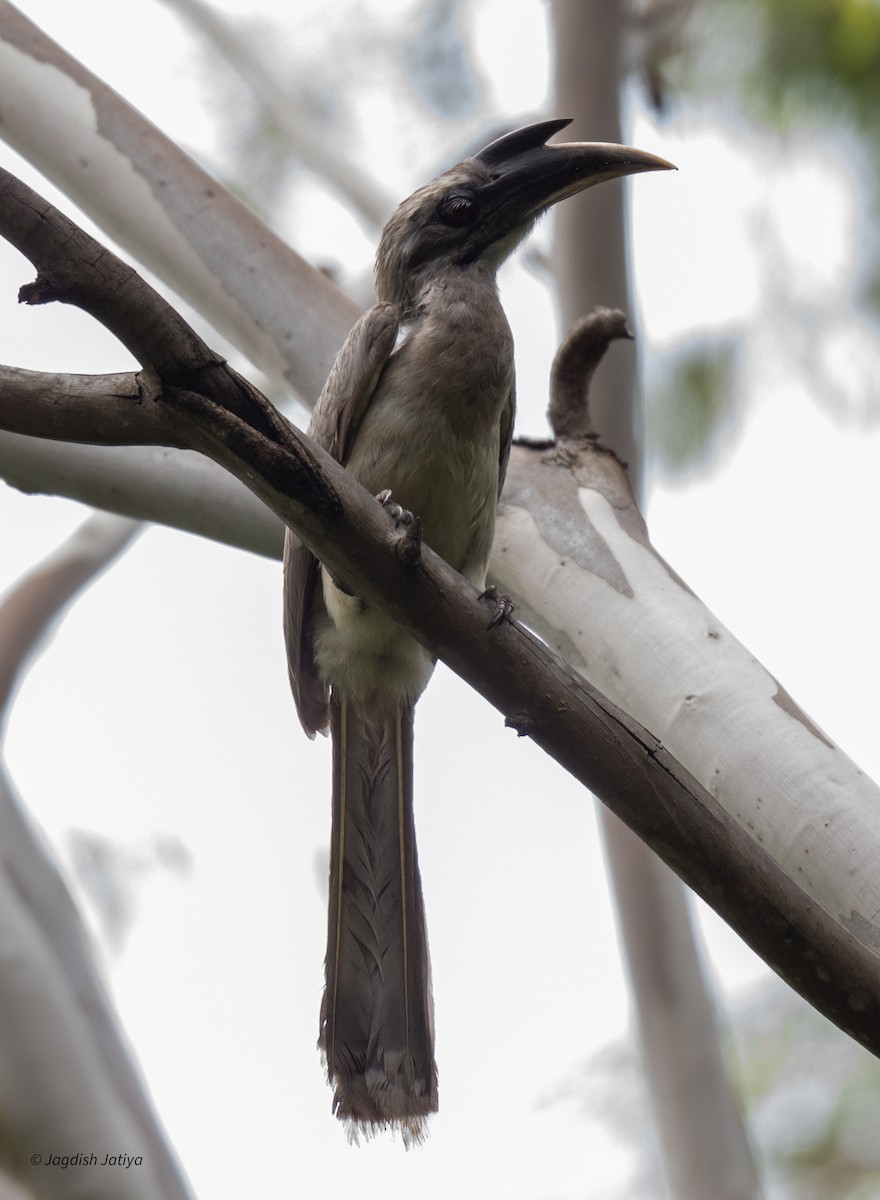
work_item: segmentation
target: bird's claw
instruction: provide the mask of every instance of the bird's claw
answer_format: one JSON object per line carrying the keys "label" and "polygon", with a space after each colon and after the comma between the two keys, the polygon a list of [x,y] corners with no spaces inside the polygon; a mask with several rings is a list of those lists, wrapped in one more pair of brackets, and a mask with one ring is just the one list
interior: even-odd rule
{"label": "bird's claw", "polygon": [[392,493],[390,489],[385,489],[375,497],[378,501],[394,519],[396,529],[412,526],[416,519],[413,513],[396,503],[392,502]]}
{"label": "bird's claw", "polygon": [[515,605],[509,596],[499,593],[494,585],[490,585],[480,594],[480,599],[487,599],[495,603],[495,611],[487,627],[488,631],[495,628],[505,620],[509,619],[515,609]]}
{"label": "bird's claw", "polygon": [[400,560],[408,567],[416,566],[421,561],[422,529],[420,520],[409,511],[391,501],[392,492],[386,488],[375,497],[394,520],[396,531],[402,531],[398,540],[396,549]]}

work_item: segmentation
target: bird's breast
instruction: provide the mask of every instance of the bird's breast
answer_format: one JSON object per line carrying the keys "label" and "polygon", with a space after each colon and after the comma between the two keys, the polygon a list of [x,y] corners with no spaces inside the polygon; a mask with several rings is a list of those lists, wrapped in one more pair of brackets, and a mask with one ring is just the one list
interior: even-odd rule
{"label": "bird's breast", "polygon": [[368,438],[357,438],[348,466],[352,472],[374,495],[389,487],[395,502],[420,517],[425,542],[460,572],[482,578],[494,531],[494,515],[497,502],[499,459],[499,436],[485,431],[478,437],[451,425],[433,404],[387,402],[372,407],[368,416],[372,432]]}
{"label": "bird's breast", "polygon": [[355,438],[347,463],[348,468],[373,494],[390,487],[395,501],[421,518],[425,542],[455,568],[480,583],[484,576],[493,537],[499,473],[501,416],[511,397],[513,382],[512,342],[503,312],[485,328],[471,306],[446,306],[442,320],[428,318],[391,358]]}

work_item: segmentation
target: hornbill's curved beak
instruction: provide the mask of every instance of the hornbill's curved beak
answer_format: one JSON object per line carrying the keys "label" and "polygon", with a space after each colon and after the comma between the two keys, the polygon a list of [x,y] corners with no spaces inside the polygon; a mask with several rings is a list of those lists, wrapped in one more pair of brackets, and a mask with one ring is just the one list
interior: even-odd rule
{"label": "hornbill's curved beak", "polygon": [[609,143],[561,143],[546,145],[547,139],[571,123],[571,119],[554,119],[522,128],[501,137],[473,156],[491,171],[491,178],[479,188],[483,222],[491,228],[490,242],[523,225],[530,223],[545,210],[564,198],[600,182],[635,173],[676,168],[665,159],[630,147]]}

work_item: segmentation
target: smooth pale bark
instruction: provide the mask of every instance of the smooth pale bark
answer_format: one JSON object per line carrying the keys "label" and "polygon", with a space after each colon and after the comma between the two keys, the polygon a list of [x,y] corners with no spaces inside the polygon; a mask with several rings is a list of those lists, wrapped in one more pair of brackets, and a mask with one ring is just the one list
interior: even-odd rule
{"label": "smooth pale bark", "polygon": [[[28,1193],[62,1200],[85,1193],[99,1200],[188,1200],[190,1192],[142,1084],[97,969],[90,939],[63,879],[0,766],[0,1028],[0,1106],[4,1114],[4,1141],[16,1147],[19,1177]],[[103,514],[91,517],[61,547],[17,584],[0,606],[0,727],[29,656],[66,604],[125,548],[140,528],[136,522]],[[51,1155],[74,1155],[78,1151],[98,1154],[98,1163],[51,1164]],[[100,1166],[105,1155],[121,1152],[141,1159],[137,1166]]]}
{"label": "smooth pale bark", "polygon": [[59,550],[21,580],[0,606],[0,737],[4,731],[3,720],[18,682],[33,650],[41,641],[48,627],[75,595],[101,572],[123,551],[142,528],[138,522],[106,514],[96,514],[69,538]]}
{"label": "smooth pale bark", "polygon": [[[603,805],[599,817],[642,1062],[669,1186],[676,1200],[748,1200],[761,1194],[739,1104],[722,1051],[714,998],[708,988],[687,897],[675,875]],[[624,141],[620,113],[625,7],[621,0],[554,0],[551,11],[554,40],[554,84],[557,109],[574,118],[570,136],[576,140]],[[625,184],[620,180],[611,186],[585,191],[557,209],[552,258],[563,330],[601,304],[634,313],[628,258]],[[642,499],[644,473],[644,425],[636,353],[622,348],[612,355],[590,387],[589,418],[592,427],[626,466],[636,499]],[[597,685],[616,699],[616,676]],[[565,562],[578,561],[578,545],[567,549]],[[583,669],[594,683],[592,655]],[[543,623],[534,626],[545,638],[553,632]]]}
{"label": "smooth pale bark", "polygon": [[358,314],[357,306],[271,232],[258,217],[120,97],[52,41],[7,0],[0,0],[0,136],[67,193],[105,232],[188,301],[271,380],[313,402],[319,394],[337,352]]}
{"label": "smooth pale bark", "polygon": [[[82,1003],[59,967],[56,947],[47,940],[33,911],[23,902],[8,868],[0,873],[0,1017],[6,1032],[0,1042],[0,1074],[4,1115],[4,1139],[25,1165],[19,1171],[23,1182],[37,1184],[35,1194],[54,1199],[76,1196],[76,1188],[98,1200],[153,1200],[167,1196],[189,1196],[185,1187],[168,1179],[167,1190],[154,1153],[156,1142],[146,1136],[131,1111],[118,1094]],[[54,1155],[107,1147],[126,1147],[126,1153],[143,1156],[143,1165],[137,1169],[96,1169],[95,1165],[53,1166],[41,1159]],[[5,810],[12,802],[0,778],[0,803]],[[44,885],[52,881],[48,868],[41,877]],[[4,834],[9,827],[9,814],[4,812]],[[108,1008],[104,1019],[112,1020]]]}
{"label": "smooth pale bark", "polygon": [[[804,905],[822,911],[875,955],[880,944],[880,879],[875,868],[880,835],[880,794],[876,785],[801,711],[785,690],[719,622],[651,546],[624,488],[611,489],[605,476],[579,463],[532,461],[535,452],[515,448],[493,553],[493,571],[525,606],[525,617],[566,660],[581,667],[596,687],[653,733],[667,752],[682,763],[764,853],[769,853],[804,893]],[[802,973],[830,985],[820,951],[804,961]],[[840,998],[856,1012],[868,1001],[857,985]],[[536,469],[542,473],[540,493],[535,485]],[[734,903],[735,897],[717,897],[715,902]]]}
{"label": "smooth pale bark", "polygon": [[137,519],[163,524],[267,557],[281,558],[284,529],[282,522],[239,481],[210,460],[192,451],[163,447],[105,447],[46,440],[0,430],[0,476],[22,492],[55,495]]}
{"label": "smooth pale bark", "polygon": [[[635,312],[629,279],[625,180],[617,180],[568,198],[553,211],[554,237],[551,258],[562,331],[600,305],[630,314]],[[623,138],[620,115],[622,8],[621,0],[553,0],[550,9],[554,47],[554,105],[560,114],[574,119],[564,134],[565,140],[622,142]],[[644,432],[638,393],[636,356],[619,354],[606,363],[590,394],[591,422],[601,438],[628,467],[636,495],[640,493],[644,458]]]}

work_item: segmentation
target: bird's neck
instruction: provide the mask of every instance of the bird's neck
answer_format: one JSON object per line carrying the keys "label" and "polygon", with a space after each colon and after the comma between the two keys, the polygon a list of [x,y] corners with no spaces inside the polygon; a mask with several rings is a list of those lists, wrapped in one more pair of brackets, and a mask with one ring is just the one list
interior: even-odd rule
{"label": "bird's neck", "polygon": [[438,314],[454,318],[457,311],[463,307],[468,308],[471,312],[479,306],[487,306],[492,310],[500,309],[495,271],[478,263],[464,268],[451,265],[436,271],[420,280],[403,309],[403,320],[408,325],[415,325]]}
{"label": "bird's neck", "polygon": [[449,426],[471,429],[475,424],[497,429],[501,409],[509,402],[513,380],[513,342],[511,332],[497,293],[494,271],[450,267],[433,275],[420,290],[419,302],[406,325],[406,343],[404,355],[412,378],[418,379],[420,390],[440,403]]}
{"label": "bird's neck", "polygon": [[506,317],[498,296],[495,272],[475,265],[465,269],[449,267],[433,275],[420,289],[416,303],[406,323],[409,333],[430,342],[434,354],[442,357],[445,346],[454,354],[496,355],[505,360],[512,356],[512,338]]}
{"label": "bird's neck", "polygon": [[409,334],[438,365],[443,365],[449,374],[458,374],[463,382],[472,371],[481,376],[494,365],[505,369],[513,359],[513,337],[498,296],[495,272],[474,265],[464,269],[452,266],[432,276],[421,289],[408,328]]}

